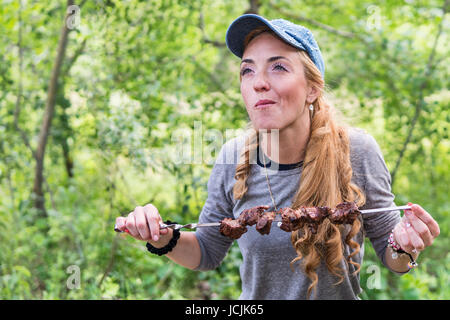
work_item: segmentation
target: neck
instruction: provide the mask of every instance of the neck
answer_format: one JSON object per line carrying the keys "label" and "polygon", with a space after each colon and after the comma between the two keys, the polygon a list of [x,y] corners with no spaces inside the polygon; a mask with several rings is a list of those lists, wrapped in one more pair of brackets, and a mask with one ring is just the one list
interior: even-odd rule
{"label": "neck", "polygon": [[260,135],[261,140],[260,146],[264,153],[272,160],[280,164],[288,164],[297,163],[304,160],[307,145],[310,135],[309,122],[308,125],[295,128],[287,128],[282,130],[272,131],[267,130],[267,133]]}

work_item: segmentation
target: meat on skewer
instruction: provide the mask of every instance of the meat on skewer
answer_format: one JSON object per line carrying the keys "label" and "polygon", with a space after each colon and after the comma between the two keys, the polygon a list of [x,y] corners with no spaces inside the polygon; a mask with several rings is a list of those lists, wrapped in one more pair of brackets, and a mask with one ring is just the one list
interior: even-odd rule
{"label": "meat on skewer", "polygon": [[279,209],[277,213],[281,214],[282,224],[281,222],[280,229],[281,229],[287,232],[291,232],[300,229],[304,226],[306,220],[304,216],[306,214],[299,211],[293,210],[292,208],[286,207],[287,208],[283,208]]}
{"label": "meat on skewer", "polygon": [[279,209],[277,212],[263,212],[269,208],[268,206],[259,206],[244,210],[237,219],[226,218],[221,222],[220,231],[223,235],[227,236],[233,239],[238,239],[243,233],[247,232],[246,226],[251,226],[256,224],[256,230],[262,234],[269,234],[271,226],[277,214],[281,214],[281,222],[280,229],[290,232],[300,229],[306,224],[310,229],[312,233],[316,233],[319,225],[327,217],[333,224],[352,224],[360,213],[358,208],[354,202],[344,202],[337,205],[335,209],[331,209],[325,206],[321,207],[301,207],[296,210],[288,207]]}
{"label": "meat on skewer", "polygon": [[248,209],[244,210],[240,215],[237,220],[243,225],[251,226],[257,224],[259,218],[263,212],[269,208],[269,206],[258,206]]}
{"label": "meat on skewer", "polygon": [[340,204],[336,205],[336,209],[331,212],[329,218],[332,223],[337,224],[352,224],[353,222],[360,213],[360,212],[358,208],[355,203],[351,202],[345,202]]}
{"label": "meat on skewer", "polygon": [[225,218],[221,223],[219,231],[225,236],[227,236],[233,239],[237,239],[241,237],[247,230],[246,226],[251,226],[257,224],[263,212],[269,208],[269,206],[257,206],[244,210],[237,219]]}
{"label": "meat on skewer", "polygon": [[256,230],[263,235],[265,234],[269,234],[273,220],[275,219],[275,212],[265,212],[260,215],[256,225]]}
{"label": "meat on skewer", "polygon": [[328,217],[331,211],[328,207],[301,207],[300,209],[294,210],[290,208],[283,208],[278,211],[281,215],[282,222],[280,228],[285,231],[289,232],[297,230],[301,228],[306,224],[310,226],[314,230],[316,230],[316,226],[322,222],[326,217]]}
{"label": "meat on skewer", "polygon": [[228,237],[233,239],[237,239],[241,237],[247,230],[246,226],[241,224],[238,220],[235,220],[230,218],[226,218],[221,221],[221,224],[219,230],[221,234]]}
{"label": "meat on skewer", "polygon": [[310,230],[313,234],[315,234],[319,225],[320,224],[321,224],[324,219],[328,217],[331,212],[331,209],[327,207],[301,207],[300,210],[303,214],[304,219]]}

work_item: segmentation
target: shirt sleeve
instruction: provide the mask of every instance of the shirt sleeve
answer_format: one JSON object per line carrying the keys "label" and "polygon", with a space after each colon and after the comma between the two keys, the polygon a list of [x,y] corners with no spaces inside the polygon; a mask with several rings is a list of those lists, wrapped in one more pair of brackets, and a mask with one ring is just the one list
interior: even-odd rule
{"label": "shirt sleeve", "polygon": [[[233,204],[230,187],[232,187],[232,181],[234,174],[235,166],[224,161],[224,146],[223,146],[215,163],[208,181],[207,188],[208,193],[206,202],[200,214],[199,223],[204,223],[219,222],[225,218],[233,218]],[[220,265],[226,255],[232,244],[233,240],[222,235],[219,231],[219,227],[207,227],[203,228],[198,228],[195,233],[201,250],[201,260],[199,266],[195,270],[202,271],[215,269]]]}
{"label": "shirt sleeve", "polygon": [[[392,207],[397,205],[394,202],[395,195],[391,192],[391,177],[378,144],[371,135],[364,133],[361,140],[353,146],[359,149],[353,153],[357,155],[353,159],[357,172],[355,176],[356,181],[359,181],[358,185],[363,187],[366,197],[366,201],[365,205],[361,207],[361,210],[375,208]],[[398,273],[389,268],[385,260],[385,252],[387,248],[387,243],[389,235],[397,223],[401,221],[400,211],[397,211],[363,214],[363,230],[365,234],[369,239],[378,257],[385,266],[393,272]]]}

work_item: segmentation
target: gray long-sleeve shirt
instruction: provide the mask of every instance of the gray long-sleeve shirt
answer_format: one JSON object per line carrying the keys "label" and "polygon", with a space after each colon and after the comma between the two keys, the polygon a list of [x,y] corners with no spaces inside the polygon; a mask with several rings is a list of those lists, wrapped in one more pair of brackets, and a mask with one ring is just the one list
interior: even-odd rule
{"label": "gray long-sleeve shirt", "polygon": [[[242,292],[239,299],[306,299],[307,289],[311,282],[304,272],[299,267],[299,260],[295,265],[294,272],[290,267],[290,262],[297,256],[290,239],[291,233],[283,231],[273,224],[269,235],[261,235],[252,227],[237,240],[243,259],[240,269],[242,284]],[[199,223],[216,222],[228,217],[236,219],[244,209],[266,204],[273,209],[264,168],[256,163],[251,165],[250,175],[247,181],[249,189],[242,199],[237,200],[233,199],[233,191],[235,171],[244,142],[244,137],[237,137],[226,142],[219,153],[208,182],[208,196],[199,218]],[[352,180],[363,190],[366,196],[366,203],[361,209],[388,207],[395,206],[390,187],[390,175],[377,142],[372,136],[359,129],[350,129],[349,133],[350,143],[350,155],[353,172]],[[382,263],[386,266],[384,257],[388,235],[401,218],[399,211],[386,212],[362,215],[363,225],[360,232],[354,238],[361,246],[360,253],[354,256],[353,260],[362,265],[364,250],[364,237],[368,237]],[[349,263],[349,272],[344,275],[344,281],[338,285],[334,285],[338,279],[327,270],[325,265],[322,261],[316,271],[319,279],[316,290],[310,298],[323,299],[357,299],[361,291],[359,275],[353,276],[354,267]],[[233,240],[220,234],[217,227],[198,228],[196,234],[201,250],[201,263],[195,270],[209,270],[217,268],[223,260],[232,244]],[[286,170],[269,170],[270,184],[277,208],[290,207],[299,185],[302,166]],[[344,256],[349,256],[350,248],[344,245]],[[343,260],[341,267],[347,267]]]}

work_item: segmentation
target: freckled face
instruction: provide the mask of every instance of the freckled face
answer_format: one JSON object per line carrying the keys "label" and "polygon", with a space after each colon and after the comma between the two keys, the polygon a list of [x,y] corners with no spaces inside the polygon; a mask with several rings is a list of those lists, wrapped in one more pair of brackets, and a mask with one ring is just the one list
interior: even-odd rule
{"label": "freckled face", "polygon": [[[305,106],[308,86],[304,74],[304,70],[296,49],[290,46],[281,40],[268,33],[263,33],[252,40],[244,51],[240,70],[241,82],[241,93],[249,116],[256,130],[263,129],[278,129],[282,130],[293,127],[297,128],[307,123],[309,118],[308,110]],[[263,105],[255,106],[262,101]]]}

